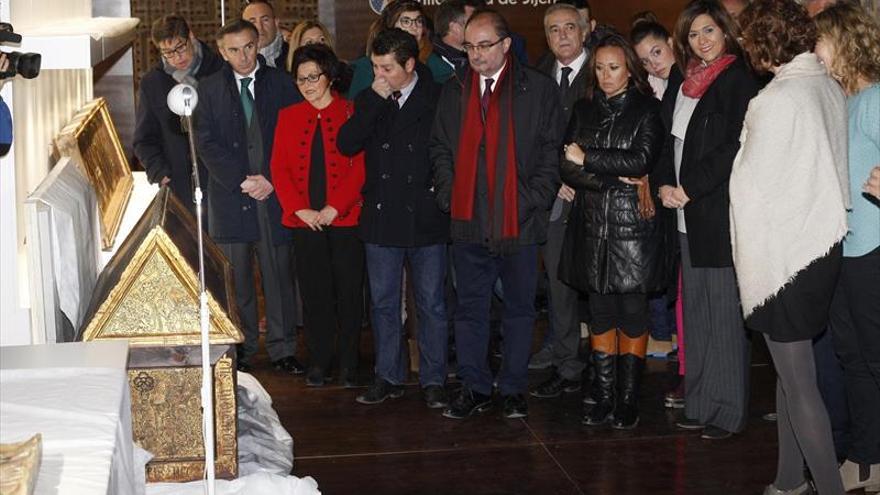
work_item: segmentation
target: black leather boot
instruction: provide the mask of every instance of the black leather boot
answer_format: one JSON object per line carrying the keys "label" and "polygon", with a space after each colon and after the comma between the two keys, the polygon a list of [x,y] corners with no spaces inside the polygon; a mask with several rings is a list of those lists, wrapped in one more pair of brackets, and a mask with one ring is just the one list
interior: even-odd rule
{"label": "black leather boot", "polygon": [[617,399],[612,427],[616,429],[632,429],[636,427],[639,421],[638,400],[641,377],[645,362],[644,358],[631,354],[618,355],[618,388]]}
{"label": "black leather boot", "polygon": [[588,406],[582,423],[591,426],[606,424],[610,421],[613,415],[615,406],[615,380],[617,355],[605,353],[600,351],[591,352],[594,374],[589,395],[595,402],[593,406]]}

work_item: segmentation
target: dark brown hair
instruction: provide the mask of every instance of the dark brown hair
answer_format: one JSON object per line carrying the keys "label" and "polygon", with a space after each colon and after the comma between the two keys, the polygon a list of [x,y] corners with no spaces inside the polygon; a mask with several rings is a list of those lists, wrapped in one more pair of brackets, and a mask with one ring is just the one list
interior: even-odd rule
{"label": "dark brown hair", "polygon": [[738,16],[742,31],[743,47],[748,55],[753,68],[766,73],[772,66],[780,66],[789,62],[798,54],[812,50],[816,41],[816,28],[805,9],[793,0],[755,0]]}
{"label": "dark brown hair", "polygon": [[349,66],[339,60],[331,47],[323,44],[317,43],[316,44],[304,45],[295,50],[292,61],[291,70],[294,78],[296,78],[298,67],[303,64],[309,62],[315,63],[330,83],[331,88],[335,91],[342,93],[348,90],[352,77],[352,72]]}
{"label": "dark brown hair", "polygon": [[[406,12],[418,12],[423,19],[423,34],[422,39],[417,40],[420,49],[419,58],[421,62],[425,63],[433,50],[433,45],[428,38],[430,19],[421,3],[415,0],[393,0],[383,8],[380,18],[384,29],[389,29],[394,28],[400,16]],[[372,43],[369,42],[367,50]]]}
{"label": "dark brown hair", "polygon": [[691,60],[697,57],[690,48],[688,37],[692,24],[697,17],[704,14],[709,16],[721,29],[725,39],[725,53],[741,57],[743,54],[742,49],[738,42],[739,34],[739,28],[736,22],[726,11],[720,3],[715,0],[693,0],[684,9],[677,20],[673,37],[676,62],[683,72],[687,70],[688,64]]}
{"label": "dark brown hair", "polygon": [[191,31],[187,22],[182,16],[172,13],[161,17],[154,22],[151,28],[151,38],[154,45],[158,46],[160,42],[170,40],[179,37],[185,41],[189,38]]}
{"label": "dark brown hair", "polygon": [[423,7],[418,1],[412,0],[391,0],[382,11],[381,18],[385,29],[394,28],[396,23],[401,15],[405,12],[418,12],[423,18],[427,17]]}
{"label": "dark brown hair", "polygon": [[596,75],[596,60],[599,49],[606,47],[618,47],[624,52],[626,67],[630,74],[630,79],[629,84],[636,87],[636,89],[645,95],[649,96],[653,96],[653,91],[647,79],[647,74],[632,46],[624,37],[618,34],[611,34],[601,39],[592,50],[589,59],[589,68],[587,88],[585,96],[586,100],[592,100],[598,87]]}

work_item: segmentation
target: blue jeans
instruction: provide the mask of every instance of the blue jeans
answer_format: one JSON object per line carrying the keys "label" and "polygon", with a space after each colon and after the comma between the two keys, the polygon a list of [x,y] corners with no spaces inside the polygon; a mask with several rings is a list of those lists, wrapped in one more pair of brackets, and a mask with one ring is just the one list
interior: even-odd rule
{"label": "blue jeans", "polygon": [[487,360],[490,333],[489,316],[493,287],[500,276],[504,291],[502,324],[503,340],[503,364],[499,376],[499,387],[502,395],[524,394],[528,384],[528,363],[535,317],[535,308],[534,304],[537,279],[537,245],[520,246],[516,253],[508,256],[493,256],[483,245],[454,242],[453,249],[458,285],[457,289],[458,301],[455,317],[455,334],[459,376],[466,386],[481,394],[490,395],[492,391],[492,377]]}
{"label": "blue jeans", "polygon": [[396,385],[404,383],[406,371],[405,354],[403,350],[403,327],[401,319],[402,272],[405,260],[409,261],[409,274],[413,285],[418,318],[419,380],[422,387],[445,384],[447,370],[448,327],[445,300],[445,279],[447,267],[446,244],[440,244],[411,248],[389,247],[365,243],[367,268],[371,294],[371,321],[373,329],[376,360],[375,370],[376,376]]}

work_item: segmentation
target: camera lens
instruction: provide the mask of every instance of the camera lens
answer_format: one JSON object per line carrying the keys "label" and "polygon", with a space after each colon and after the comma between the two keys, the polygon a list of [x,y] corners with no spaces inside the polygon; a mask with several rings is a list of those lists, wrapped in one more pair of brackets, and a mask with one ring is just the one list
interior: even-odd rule
{"label": "camera lens", "polygon": [[12,77],[19,73],[23,78],[30,79],[34,78],[39,75],[41,63],[41,55],[37,53],[8,52],[6,55],[9,62],[9,67],[6,72],[0,73],[0,77]]}

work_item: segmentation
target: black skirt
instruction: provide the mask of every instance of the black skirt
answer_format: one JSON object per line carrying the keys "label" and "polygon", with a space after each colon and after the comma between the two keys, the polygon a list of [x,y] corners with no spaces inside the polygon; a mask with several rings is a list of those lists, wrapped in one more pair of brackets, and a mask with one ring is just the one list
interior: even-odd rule
{"label": "black skirt", "polygon": [[827,255],[815,260],[803,270],[775,296],[754,310],[752,314],[745,320],[747,328],[768,334],[771,340],[779,342],[792,342],[812,339],[821,333],[828,325],[830,307],[840,271],[842,252],[842,243],[837,243]]}

